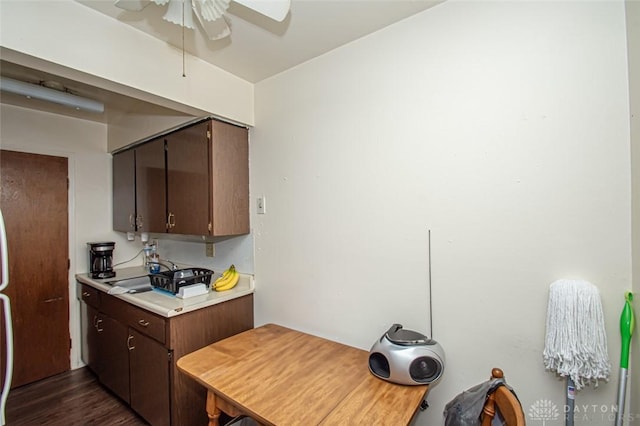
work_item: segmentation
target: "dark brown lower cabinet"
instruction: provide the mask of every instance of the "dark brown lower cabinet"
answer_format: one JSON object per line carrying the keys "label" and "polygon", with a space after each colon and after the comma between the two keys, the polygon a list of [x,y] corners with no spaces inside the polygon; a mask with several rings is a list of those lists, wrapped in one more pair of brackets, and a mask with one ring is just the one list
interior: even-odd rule
{"label": "dark brown lower cabinet", "polygon": [[99,360],[98,375],[100,382],[107,387],[126,402],[130,402],[129,375],[129,355],[127,347],[128,331],[128,327],[116,320],[99,312],[97,321],[98,339],[98,348]]}
{"label": "dark brown lower cabinet", "polygon": [[165,347],[154,340],[130,328],[129,341],[130,403],[131,407],[152,425],[170,425],[170,407],[169,374],[171,354]]}
{"label": "dark brown lower cabinet", "polygon": [[98,341],[99,333],[95,324],[98,319],[98,310],[93,306],[88,303],[81,303],[81,335],[83,336],[81,349],[82,353],[82,358],[84,362],[96,375],[99,373],[98,360]]}
{"label": "dark brown lower cabinet", "polygon": [[253,294],[241,297],[173,317],[166,318],[140,308],[85,284],[78,283],[81,307],[82,359],[97,376],[100,382],[129,404],[131,408],[153,426],[175,425],[186,426],[206,425],[208,421],[205,409],[206,389],[178,371],[176,362],[180,357],[216,341],[253,328]]}

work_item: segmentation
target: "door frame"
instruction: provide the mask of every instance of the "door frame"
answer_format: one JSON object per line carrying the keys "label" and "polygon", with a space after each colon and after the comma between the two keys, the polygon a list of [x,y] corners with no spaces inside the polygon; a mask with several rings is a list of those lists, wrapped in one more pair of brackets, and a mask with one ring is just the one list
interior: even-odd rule
{"label": "door frame", "polygon": [[77,296],[75,274],[76,266],[76,257],[75,200],[75,187],[76,155],[72,152],[60,150],[28,147],[3,143],[0,147],[3,150],[17,151],[26,153],[53,156],[67,158],[67,163],[68,167],[67,174],[69,182],[67,192],[68,204],[67,208],[68,214],[68,252],[70,262],[68,272],[69,310],[69,333],[72,343],[69,354],[70,358],[70,369],[72,370],[84,366],[81,356],[80,306]]}

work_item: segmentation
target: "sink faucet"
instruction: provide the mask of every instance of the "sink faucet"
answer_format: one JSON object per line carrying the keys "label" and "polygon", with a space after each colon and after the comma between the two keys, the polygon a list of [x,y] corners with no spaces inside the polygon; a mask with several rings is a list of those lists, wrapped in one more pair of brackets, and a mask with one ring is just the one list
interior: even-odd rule
{"label": "sink faucet", "polygon": [[[163,260],[161,261],[152,261],[148,263],[153,264],[157,264],[163,266],[169,270],[171,271],[175,271],[179,269],[179,267],[174,263],[168,260]],[[168,265],[169,263],[170,265],[170,266]]]}

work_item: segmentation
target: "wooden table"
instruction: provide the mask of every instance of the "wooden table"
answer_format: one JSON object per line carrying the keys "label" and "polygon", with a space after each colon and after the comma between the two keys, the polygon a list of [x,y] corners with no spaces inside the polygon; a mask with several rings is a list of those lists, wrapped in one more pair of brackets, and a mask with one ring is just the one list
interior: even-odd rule
{"label": "wooden table", "polygon": [[180,358],[177,363],[178,369],[207,388],[208,392],[206,409],[210,419],[209,426],[217,426],[221,410],[232,417],[244,413],[264,425],[369,425],[378,424],[401,425],[409,423],[426,395],[429,385],[409,386],[393,384],[373,376],[368,369],[368,352],[352,347],[276,325],[269,324],[220,341]]}

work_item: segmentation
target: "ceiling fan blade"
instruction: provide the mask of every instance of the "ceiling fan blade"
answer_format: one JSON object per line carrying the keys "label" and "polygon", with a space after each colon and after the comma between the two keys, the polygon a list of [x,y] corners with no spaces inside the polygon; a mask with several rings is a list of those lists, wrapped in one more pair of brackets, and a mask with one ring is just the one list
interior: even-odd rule
{"label": "ceiling fan blade", "polygon": [[194,29],[195,27],[193,23],[193,14],[190,0],[186,1],[178,0],[170,0],[168,6],[167,11],[163,17],[163,19],[169,22],[179,25],[186,27],[184,28]]}
{"label": "ceiling fan blade", "polygon": [[230,0],[194,0],[194,9],[201,17],[208,21],[214,21],[218,19],[225,13],[229,6]]}
{"label": "ceiling fan blade", "polygon": [[281,22],[286,18],[290,8],[290,0],[234,0],[235,2],[240,4],[272,19]]}
{"label": "ceiling fan blade", "polygon": [[218,19],[211,21],[204,19],[197,5],[193,10],[202,28],[208,39],[213,40],[218,40],[229,36],[231,33],[230,29],[225,17],[223,15]]}
{"label": "ceiling fan blade", "polygon": [[115,6],[128,11],[132,11],[136,12],[141,11],[147,6],[149,5],[151,0],[116,0],[114,3]]}

